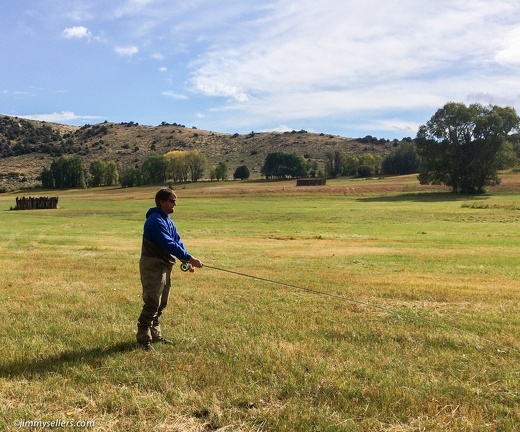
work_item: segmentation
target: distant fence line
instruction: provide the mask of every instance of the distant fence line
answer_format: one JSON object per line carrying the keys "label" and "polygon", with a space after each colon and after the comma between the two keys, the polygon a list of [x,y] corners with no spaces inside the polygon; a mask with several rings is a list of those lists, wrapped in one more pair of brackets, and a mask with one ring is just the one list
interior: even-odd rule
{"label": "distant fence line", "polygon": [[298,179],[297,182],[296,186],[321,186],[326,185],[326,179]]}
{"label": "distant fence line", "polygon": [[58,206],[58,197],[16,197],[16,206],[14,210],[20,210],[43,209],[56,209]]}

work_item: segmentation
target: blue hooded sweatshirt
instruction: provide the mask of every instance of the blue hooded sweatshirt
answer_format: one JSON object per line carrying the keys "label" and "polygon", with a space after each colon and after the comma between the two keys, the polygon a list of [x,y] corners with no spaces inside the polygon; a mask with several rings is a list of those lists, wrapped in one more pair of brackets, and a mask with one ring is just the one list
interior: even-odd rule
{"label": "blue hooded sweatshirt", "polygon": [[[177,231],[175,224],[169,216],[158,207],[151,207],[146,214],[146,220],[144,225],[143,238],[143,246],[142,255],[152,256],[165,259],[172,264],[175,262],[169,255],[177,258],[182,261],[187,261],[192,257],[185,248]],[[159,246],[159,250],[153,246]]]}

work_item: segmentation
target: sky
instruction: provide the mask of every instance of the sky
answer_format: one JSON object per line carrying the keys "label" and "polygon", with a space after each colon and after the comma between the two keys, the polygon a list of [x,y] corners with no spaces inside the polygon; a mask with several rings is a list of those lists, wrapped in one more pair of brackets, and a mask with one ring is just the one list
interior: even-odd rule
{"label": "sky", "polygon": [[72,125],[130,122],[154,126],[167,122],[216,132],[237,133],[302,130],[354,138],[368,136],[391,139],[415,136],[420,125],[424,124],[447,102],[494,104],[520,109],[520,2],[516,0],[131,0],[0,0],[0,114]]}

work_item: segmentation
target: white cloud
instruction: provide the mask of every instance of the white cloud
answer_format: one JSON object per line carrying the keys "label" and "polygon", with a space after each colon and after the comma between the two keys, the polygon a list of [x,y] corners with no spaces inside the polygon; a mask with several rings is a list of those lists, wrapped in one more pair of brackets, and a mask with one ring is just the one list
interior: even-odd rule
{"label": "white cloud", "polygon": [[465,102],[470,103],[480,103],[484,105],[514,106],[520,103],[520,91],[517,91],[517,93],[511,92],[506,94],[505,92],[501,94],[495,94],[483,92],[474,93],[470,94],[466,97]]}
{"label": "white cloud", "polygon": [[280,125],[273,128],[262,130],[262,132],[281,132],[279,133],[287,132],[291,132],[296,129],[290,127],[286,125]]}
{"label": "white cloud", "polygon": [[162,95],[175,100],[184,100],[189,98],[185,95],[179,94],[172,91],[164,91],[161,93]]}
{"label": "white cloud", "polygon": [[505,34],[501,42],[498,50],[495,57],[496,61],[502,64],[514,66],[520,66],[520,26],[517,26]]}
{"label": "white cloud", "polygon": [[158,0],[127,0],[124,5],[116,9],[114,13],[117,18],[122,17],[122,16],[135,14],[144,10],[142,9],[148,8]]}
{"label": "white cloud", "polygon": [[101,119],[104,117],[94,116],[83,116],[74,114],[74,112],[70,111],[63,111],[60,113],[45,114],[23,115],[19,115],[18,117],[34,120],[59,123],[64,123],[72,121],[85,120],[96,120]]}
{"label": "white cloud", "polygon": [[395,119],[391,117],[383,120],[376,120],[362,125],[361,129],[370,130],[376,133],[380,131],[385,131],[392,130],[399,133],[402,136],[415,136],[419,128],[420,123],[402,120],[403,119],[395,118]]}
{"label": "white cloud", "polygon": [[[437,109],[449,100],[463,101],[478,93],[493,95],[487,99],[502,100],[507,96],[511,100],[510,90],[520,88],[520,75],[498,68],[501,64],[520,66],[520,27],[516,24],[520,17],[520,9],[514,0],[478,0],[434,1],[396,0],[385,2],[370,0],[362,2],[347,0],[272,1],[270,12],[259,19],[252,19],[218,37],[207,51],[203,53],[191,64],[192,72],[191,78],[192,90],[205,96],[226,98],[220,109],[228,114],[240,106],[242,118],[256,118],[272,122],[347,116],[361,111],[369,113],[397,110]],[[416,124],[391,118],[386,122],[379,122],[380,127],[410,131]]]}
{"label": "white cloud", "polygon": [[160,66],[159,71],[163,73],[169,72],[168,71],[167,67],[161,67]]}
{"label": "white cloud", "polygon": [[94,16],[92,11],[93,7],[92,3],[88,2],[83,2],[68,2],[66,8],[64,8],[63,13],[67,20],[71,20],[75,22],[85,22],[93,19]]}
{"label": "white cloud", "polygon": [[82,26],[76,26],[68,28],[67,28],[63,30],[63,36],[68,39],[77,38],[84,38],[91,39],[92,35],[90,31],[86,27]]}
{"label": "white cloud", "polygon": [[13,93],[14,95],[19,96],[36,96],[34,95],[36,94],[25,91],[21,91],[15,90]]}
{"label": "white cloud", "polygon": [[139,49],[137,46],[116,46],[114,49],[117,54],[121,56],[131,57],[138,53]]}
{"label": "white cloud", "polygon": [[209,76],[200,76],[195,79],[195,85],[198,91],[207,96],[215,96],[231,98],[239,102],[245,102],[251,100],[250,96],[242,89],[240,87],[229,84],[230,80],[226,80],[223,76],[207,75]]}

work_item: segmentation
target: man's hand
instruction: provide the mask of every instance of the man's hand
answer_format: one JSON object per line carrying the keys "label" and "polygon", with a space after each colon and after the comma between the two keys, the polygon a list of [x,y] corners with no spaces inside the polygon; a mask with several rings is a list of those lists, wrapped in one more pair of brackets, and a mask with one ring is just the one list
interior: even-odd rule
{"label": "man's hand", "polygon": [[189,270],[190,272],[194,272],[195,271],[195,267],[198,268],[202,268],[203,266],[203,265],[202,261],[192,256],[190,258],[188,262],[191,266]]}

